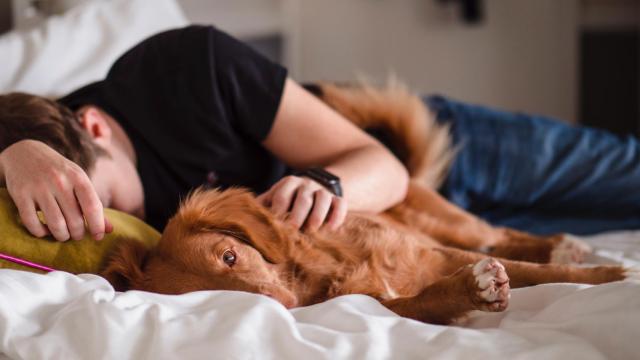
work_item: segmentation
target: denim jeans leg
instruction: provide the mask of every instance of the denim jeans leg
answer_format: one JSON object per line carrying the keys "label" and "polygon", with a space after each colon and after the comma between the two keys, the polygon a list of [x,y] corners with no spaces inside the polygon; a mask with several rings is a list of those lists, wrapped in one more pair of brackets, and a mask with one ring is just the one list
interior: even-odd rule
{"label": "denim jeans leg", "polygon": [[437,113],[438,121],[450,124],[454,143],[459,147],[459,151],[441,191],[451,201],[497,225],[504,225],[538,233],[567,232],[582,234],[607,230],[640,228],[640,142],[634,136],[620,137],[602,130],[573,126],[546,117],[509,112],[464,103],[440,96],[425,97],[426,104]]}

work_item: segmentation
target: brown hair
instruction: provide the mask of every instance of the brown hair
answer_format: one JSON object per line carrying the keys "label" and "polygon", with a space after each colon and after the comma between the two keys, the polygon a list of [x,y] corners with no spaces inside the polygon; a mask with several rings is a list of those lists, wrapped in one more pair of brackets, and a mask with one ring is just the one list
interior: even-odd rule
{"label": "brown hair", "polygon": [[107,155],[106,151],[93,142],[90,136],[81,126],[76,115],[67,107],[57,102],[41,97],[28,94],[15,92],[0,96],[0,152],[11,145],[21,140],[30,139],[40,141],[46,144],[68,159],[74,162],[86,171],[91,170],[98,156]]}

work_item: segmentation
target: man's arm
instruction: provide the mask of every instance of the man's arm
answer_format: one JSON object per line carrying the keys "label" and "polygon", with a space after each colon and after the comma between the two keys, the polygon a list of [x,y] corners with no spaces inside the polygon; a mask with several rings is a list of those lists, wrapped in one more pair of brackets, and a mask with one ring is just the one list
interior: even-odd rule
{"label": "man's arm", "polygon": [[284,213],[291,209],[290,217],[293,224],[299,227],[306,221],[309,228],[316,229],[323,223],[336,227],[343,221],[347,203],[350,210],[372,212],[380,212],[401,201],[406,194],[408,183],[408,173],[402,164],[381,144],[297,84],[293,80],[287,79],[280,106],[272,128],[262,145],[291,167],[304,168],[311,166],[321,166],[341,178],[345,200],[333,199],[328,191],[318,184],[305,179],[286,178],[275,185],[261,198],[277,213]]}

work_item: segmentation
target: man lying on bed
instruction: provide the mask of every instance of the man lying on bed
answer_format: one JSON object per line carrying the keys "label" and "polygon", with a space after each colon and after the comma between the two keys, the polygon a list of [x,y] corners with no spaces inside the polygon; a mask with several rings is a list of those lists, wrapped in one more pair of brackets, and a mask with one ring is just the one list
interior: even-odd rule
{"label": "man lying on bed", "polygon": [[[161,231],[184,195],[197,186],[244,186],[261,195],[260,200],[278,214],[286,214],[293,225],[313,230],[323,226],[338,228],[349,210],[380,212],[403,200],[409,182],[406,170],[385,148],[288,78],[285,68],[268,61],[238,41],[211,27],[194,26],[158,34],[140,43],[117,60],[104,80],[88,85],[55,102],[22,93],[0,96],[0,176],[17,206],[24,226],[35,236],[53,235],[57,240],[80,239],[87,229],[98,240],[112,227],[103,216],[103,207],[110,207],[136,215]],[[424,99],[441,121],[451,123],[454,140],[463,145],[441,191],[454,202],[495,222],[532,230],[531,224],[547,226],[537,230],[574,232],[637,227],[639,222],[640,196],[635,194],[640,182],[637,139],[621,140],[603,132],[568,126],[541,118],[512,114],[464,104],[436,96]],[[344,196],[305,176],[285,176],[290,168],[303,169],[318,165],[340,178]],[[47,226],[38,221],[35,210],[42,210]],[[596,223],[579,220],[590,215],[598,219]]]}

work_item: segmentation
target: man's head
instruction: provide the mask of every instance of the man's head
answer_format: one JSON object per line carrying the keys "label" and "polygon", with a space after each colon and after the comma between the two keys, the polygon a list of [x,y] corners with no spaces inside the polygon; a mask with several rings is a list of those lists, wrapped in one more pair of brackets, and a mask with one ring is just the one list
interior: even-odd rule
{"label": "man's head", "polygon": [[80,108],[74,112],[60,103],[38,96],[21,93],[12,93],[0,96],[0,151],[21,140],[28,139],[41,141],[81,167],[89,176],[100,199],[105,207],[110,207],[143,217],[143,194],[141,182],[135,166],[135,153],[128,137],[122,128],[106,113],[100,109],[89,104]]}
{"label": "man's head", "polygon": [[0,96],[0,152],[14,143],[26,139],[38,140],[46,144],[68,159],[74,162],[87,172],[91,171],[97,158],[107,154],[105,150],[96,144],[88,133],[84,131],[78,118],[71,110],[56,102],[45,98],[23,93],[12,93]]}

